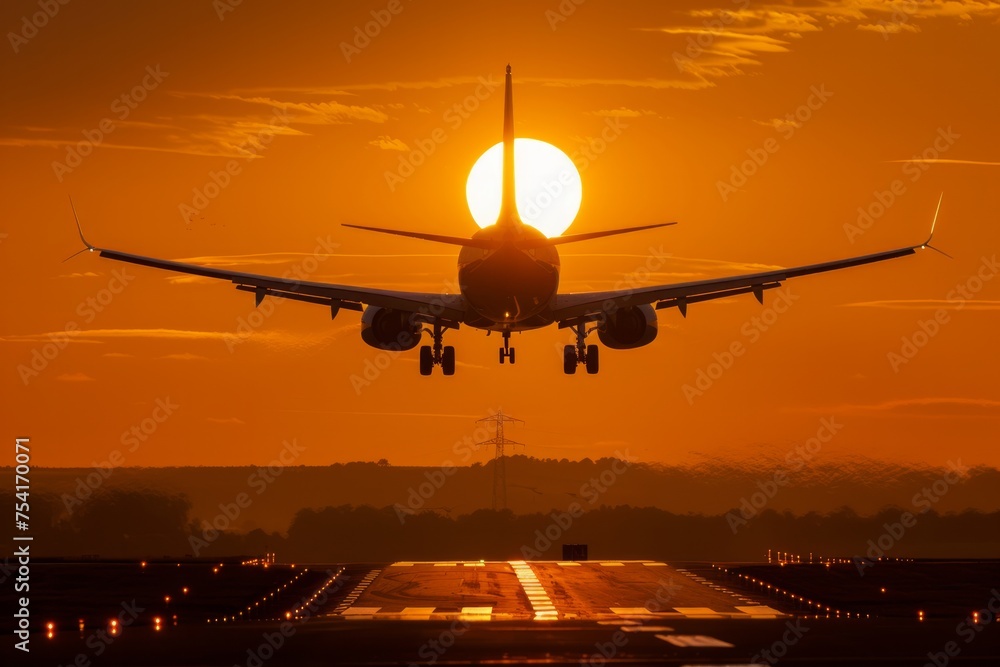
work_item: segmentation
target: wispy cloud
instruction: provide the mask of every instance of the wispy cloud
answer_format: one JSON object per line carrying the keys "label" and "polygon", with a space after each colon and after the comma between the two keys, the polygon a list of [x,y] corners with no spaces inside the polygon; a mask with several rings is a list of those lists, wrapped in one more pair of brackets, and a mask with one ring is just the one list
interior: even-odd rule
{"label": "wispy cloud", "polygon": [[840,304],[844,307],[857,307],[880,308],[898,310],[935,310],[939,309],[952,310],[991,311],[1000,310],[1000,301],[994,300],[969,300],[955,301],[943,299],[913,299],[911,300],[881,300]]}
{"label": "wispy cloud", "polygon": [[903,160],[888,160],[889,163],[905,163],[916,162],[924,164],[957,164],[966,165],[989,166],[1000,166],[1000,162],[988,161],[983,161],[960,159],[936,158],[912,158]]}
{"label": "wispy cloud", "polygon": [[891,417],[950,418],[1000,418],[1000,401],[992,399],[968,397],[918,397],[914,398],[898,399],[869,404],[846,404],[830,406],[808,407],[792,410],[798,412],[807,412],[821,414],[852,415],[865,415]]}
{"label": "wispy cloud", "polygon": [[603,109],[591,112],[593,115],[612,118],[616,117],[621,118],[632,118],[646,116],[656,116],[656,112],[644,109],[639,110],[627,108],[623,106],[615,109]]}
{"label": "wispy cloud", "polygon": [[369,145],[384,150],[405,152],[410,150],[408,145],[400,139],[391,137],[387,135],[381,135],[375,139],[369,142]]}
{"label": "wispy cloud", "polygon": [[167,360],[190,361],[210,360],[208,357],[187,352],[182,353],[175,353],[161,356],[160,359]]}
{"label": "wispy cloud", "polygon": [[205,421],[216,424],[225,425],[245,425],[244,421],[236,417],[219,418],[215,417],[206,417]]}

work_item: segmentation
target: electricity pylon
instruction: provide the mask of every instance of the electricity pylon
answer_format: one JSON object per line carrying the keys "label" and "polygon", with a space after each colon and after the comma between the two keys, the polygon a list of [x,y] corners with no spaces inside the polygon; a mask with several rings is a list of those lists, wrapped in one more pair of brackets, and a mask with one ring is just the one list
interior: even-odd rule
{"label": "electricity pylon", "polygon": [[509,445],[516,446],[524,446],[524,444],[504,438],[504,423],[524,423],[523,421],[503,414],[501,409],[493,416],[477,420],[477,423],[491,421],[495,422],[493,438],[477,443],[477,445],[495,445],[493,477],[493,487],[492,506],[493,510],[507,509],[505,458],[505,446]]}

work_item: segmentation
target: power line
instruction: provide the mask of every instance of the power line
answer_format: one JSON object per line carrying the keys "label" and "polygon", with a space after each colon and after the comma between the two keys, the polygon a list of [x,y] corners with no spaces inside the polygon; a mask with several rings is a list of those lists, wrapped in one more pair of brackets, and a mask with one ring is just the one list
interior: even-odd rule
{"label": "power line", "polygon": [[505,446],[509,445],[516,446],[525,446],[517,441],[507,439],[504,434],[504,424],[509,423],[524,423],[523,421],[503,414],[502,409],[493,416],[477,420],[477,423],[490,421],[494,422],[494,437],[490,439],[477,443],[477,445],[495,445],[493,476],[493,485],[492,506],[494,510],[507,508],[506,480],[505,459]]}

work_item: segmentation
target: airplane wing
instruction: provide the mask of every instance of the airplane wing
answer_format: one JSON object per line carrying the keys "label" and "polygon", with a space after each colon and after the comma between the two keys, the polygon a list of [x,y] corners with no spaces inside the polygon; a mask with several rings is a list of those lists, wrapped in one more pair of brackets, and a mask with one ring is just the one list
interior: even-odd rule
{"label": "airplane wing", "polygon": [[763,303],[763,291],[778,287],[787,279],[884,261],[913,254],[919,249],[928,248],[940,251],[930,245],[941,204],[940,198],[930,235],[924,243],[866,255],[802,266],[750,274],[634,289],[625,289],[597,292],[560,294],[556,296],[552,317],[563,326],[570,326],[579,322],[599,319],[602,313],[614,309],[645,304],[654,304],[657,309],[677,307],[685,317],[688,304],[750,293]]}
{"label": "airplane wing", "polygon": [[361,311],[364,305],[378,306],[409,312],[426,314],[428,320],[441,319],[456,327],[465,319],[465,302],[463,296],[431,293],[407,292],[341,285],[233,271],[192,264],[137,255],[94,246],[85,239],[77,218],[77,228],[86,250],[99,253],[101,257],[134,264],[205,277],[230,281],[241,291],[253,292],[258,305],[266,295],[328,306],[334,317],[341,308]]}

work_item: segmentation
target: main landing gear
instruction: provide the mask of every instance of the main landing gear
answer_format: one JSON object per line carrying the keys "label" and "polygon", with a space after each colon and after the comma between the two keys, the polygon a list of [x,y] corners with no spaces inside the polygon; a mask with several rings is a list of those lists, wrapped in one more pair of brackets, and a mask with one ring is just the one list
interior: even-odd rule
{"label": "main landing gear", "polygon": [[599,370],[599,348],[596,344],[586,345],[585,340],[587,335],[598,328],[594,327],[587,330],[586,323],[582,322],[573,326],[576,337],[576,344],[565,345],[563,352],[564,373],[569,374],[575,374],[578,365],[584,364],[588,374],[597,374]]}
{"label": "main landing gear", "polygon": [[424,376],[431,375],[434,365],[440,365],[445,376],[455,375],[455,350],[453,346],[442,346],[443,336],[445,328],[442,324],[434,323],[432,332],[433,340],[433,346],[421,345],[419,360],[420,374]]}
{"label": "main landing gear", "polygon": [[515,349],[509,345],[511,331],[503,331],[503,339],[504,347],[499,350],[499,360],[500,364],[505,364],[505,359],[509,359],[510,364],[515,364]]}

